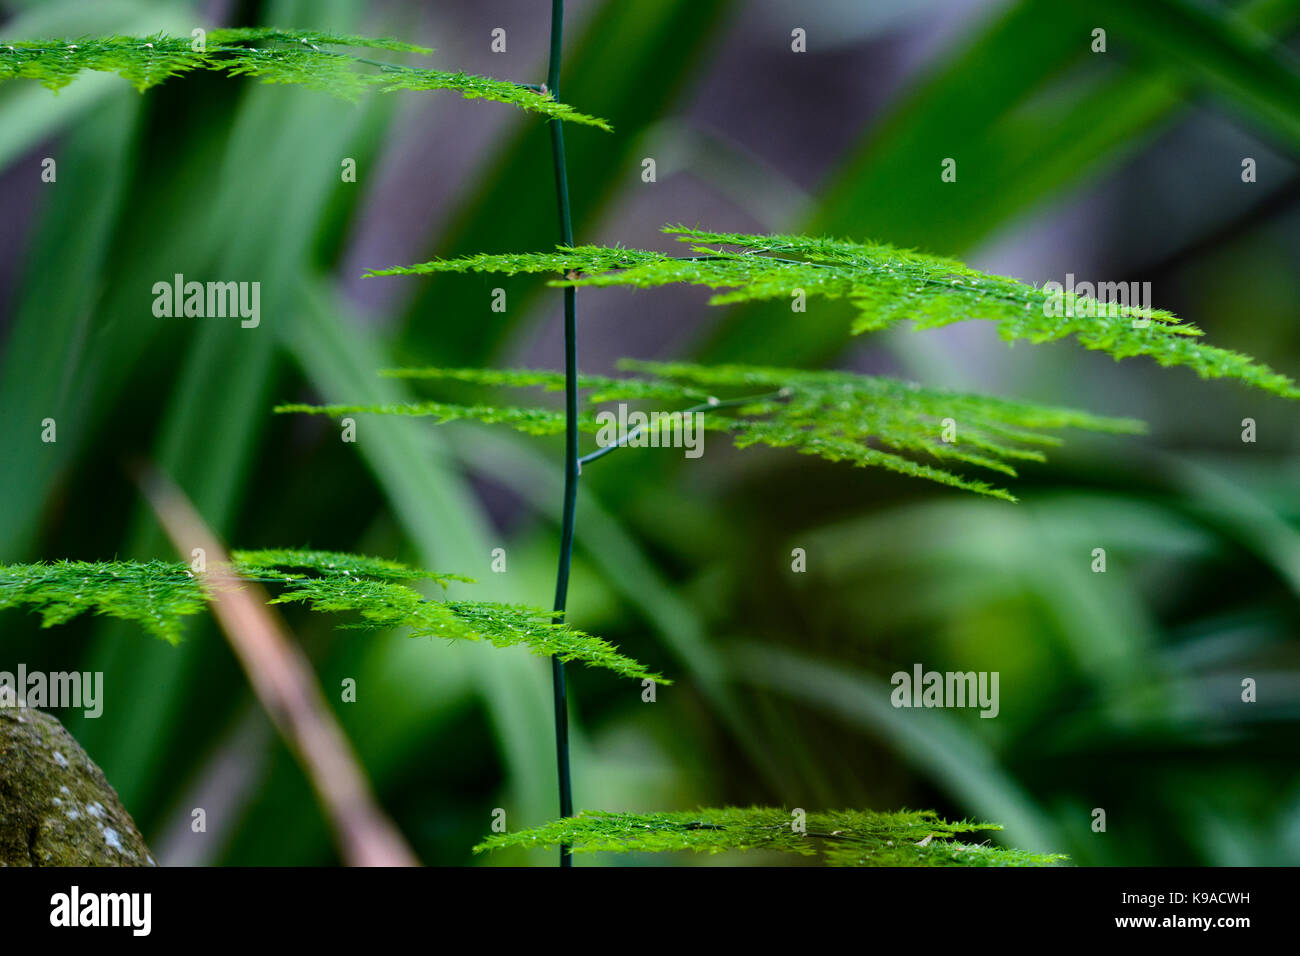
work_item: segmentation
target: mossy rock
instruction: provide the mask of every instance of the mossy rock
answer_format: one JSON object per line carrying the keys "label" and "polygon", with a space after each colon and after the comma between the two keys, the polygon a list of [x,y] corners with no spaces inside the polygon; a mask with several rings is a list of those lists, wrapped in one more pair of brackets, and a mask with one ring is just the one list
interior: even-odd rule
{"label": "mossy rock", "polygon": [[0,705],[0,866],[157,866],[134,823],[104,775],[56,718],[32,708]]}

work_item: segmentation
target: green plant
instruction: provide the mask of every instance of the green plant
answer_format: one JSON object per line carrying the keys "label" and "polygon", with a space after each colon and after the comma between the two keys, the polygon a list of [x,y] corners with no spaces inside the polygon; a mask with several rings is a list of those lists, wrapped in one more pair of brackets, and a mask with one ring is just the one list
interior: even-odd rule
{"label": "green plant", "polygon": [[[556,668],[576,660],[613,669],[624,676],[663,681],[600,639],[579,631],[562,622],[562,612],[488,602],[431,601],[406,585],[418,581],[471,581],[461,576],[417,571],[399,564],[355,555],[309,551],[236,551],[230,564],[208,568],[165,562],[70,562],[0,565],[0,608],[29,606],[41,614],[43,627],[61,624],[89,611],[142,625],[147,631],[174,643],[180,638],[180,620],[201,610],[206,602],[246,583],[275,584],[283,590],[270,603],[300,602],[320,611],[356,612],[370,628],[406,628],[415,636],[488,641],[498,647],[522,645],[551,658]],[[545,89],[459,73],[441,72],[376,61],[326,47],[365,48],[428,54],[430,50],[392,40],[275,29],[196,30],[190,40],[162,35],[51,40],[0,45],[0,79],[35,79],[56,92],[85,70],[118,73],[142,92],[169,78],[195,70],[221,71],[231,76],[248,75],[268,83],[295,84],[351,99],[372,88],[380,92],[449,89],[469,99],[491,99],[550,117],[609,129],[608,124],[560,103]]]}
{"label": "green plant", "polygon": [[246,75],[272,84],[294,84],[353,100],[371,88],[380,92],[450,90],[470,99],[481,98],[512,105],[531,112],[608,129],[604,120],[582,114],[538,88],[457,72],[438,71],[378,61],[337,49],[371,48],[389,52],[429,55],[433,50],[389,39],[339,35],[310,31],[257,28],[198,30],[192,39],[162,35],[48,40],[0,45],[0,79],[33,78],[57,93],[83,71],[112,72],[124,77],[142,93],[172,77],[195,71],[217,71],[232,76]]}
{"label": "green plant", "polygon": [[153,635],[175,644],[181,640],[183,619],[196,614],[224,591],[252,582],[279,587],[272,604],[302,603],[315,611],[358,614],[363,623],[343,626],[377,629],[406,628],[415,637],[486,641],[498,647],[525,645],[536,654],[608,668],[623,676],[664,681],[601,640],[583,633],[534,608],[470,601],[428,599],[409,586],[426,580],[445,588],[449,581],[473,582],[463,576],[419,571],[396,562],[347,554],[313,551],[234,551],[231,563],[195,571],[181,562],[61,562],[0,566],[0,609],[25,606],[41,615],[43,627],[62,624],[87,611],[136,623]]}
{"label": "green plant", "polygon": [[[924,453],[941,462],[960,462],[1015,476],[1011,461],[1044,461],[1037,447],[1060,443],[1047,429],[1076,428],[1115,433],[1141,432],[1142,424],[1136,420],[1100,417],[1070,410],[920,388],[901,381],[859,374],[738,366],[709,366],[624,360],[621,367],[653,376],[636,378],[578,377],[590,405],[639,400],[694,402],[688,407],[659,415],[660,429],[671,430],[680,416],[705,412],[704,427],[731,435],[738,448],[759,445],[790,448],[829,460],[876,467],[1011,501],[1017,500],[1006,490],[904,457],[900,452]],[[432,417],[443,423],[463,419],[507,426],[532,435],[560,434],[567,428],[567,414],[549,409],[486,405],[461,405],[432,401],[395,405],[280,405],[275,411],[344,415],[364,413]],[[433,369],[393,369],[384,374],[411,379],[440,379],[484,385],[564,387],[562,373],[528,370]],[[611,427],[588,410],[577,417],[579,431],[599,436]],[[579,459],[584,465],[636,440],[602,440],[602,447]],[[960,440],[949,442],[941,439],[944,419],[961,421]],[[737,390],[755,394],[733,396]]]}
{"label": "green plant", "polygon": [[[610,284],[656,285],[677,280],[736,289],[716,301],[784,297],[797,290],[851,299],[863,312],[855,330],[866,330],[909,315],[931,325],[973,317],[992,318],[1007,337],[1038,341],[1074,333],[1084,345],[1120,356],[1144,354],[1164,364],[1186,364],[1205,376],[1231,376],[1287,397],[1295,397],[1295,384],[1233,353],[1203,347],[1190,338],[1196,331],[1162,313],[1139,311],[1069,323],[1045,323],[1039,291],[1005,280],[972,272],[957,263],[872,247],[798,237],[724,236],[691,231],[686,238],[705,244],[686,260],[632,251],[573,247],[564,173],[562,127],[557,118],[551,125],[561,204],[561,248],[558,253],[487,256],[389,271],[534,271],[564,275],[566,314],[566,411],[427,403],[415,406],[332,406],[325,411],[368,410],[503,422],[531,433],[566,433],[566,492],[556,613],[564,612],[577,477],[582,462],[593,460],[612,446],[584,457],[578,455],[578,432],[594,430],[595,420],[578,412],[577,390],[593,388],[592,402],[643,399],[694,402],[690,410],[706,411],[709,426],[734,433],[738,443],[791,446],[807,453],[884,467],[978,492],[1008,497],[1006,491],[869,446],[875,440],[897,451],[926,453],[1011,474],[1009,460],[1037,460],[1033,446],[1053,441],[1032,429],[1072,426],[1117,432],[1136,431],[1135,423],[972,396],[948,395],[878,378],[748,367],[634,366],[649,378],[586,380],[577,374],[575,286]],[[700,811],[693,815],[645,818],[646,826],[690,832],[694,845],[736,846],[776,825],[770,815],[714,822],[721,811]],[[470,369],[403,371],[408,377],[445,378],[478,384],[559,386],[562,380],[553,373],[496,373]],[[247,68],[271,80],[335,69],[321,57],[293,65],[286,56],[266,66],[254,60]],[[586,850],[609,830],[587,831],[562,821],[537,838]],[[956,442],[938,440],[938,423],[947,416],[960,424]],[[558,84],[559,16],[553,38],[551,92]],[[37,580],[39,569],[11,569],[15,583]],[[967,832],[961,825],[932,825],[940,837]],[[858,823],[867,841],[880,832],[872,822]],[[227,61],[240,73],[246,53],[231,53]],[[140,74],[138,48],[123,69]],[[563,692],[557,691],[557,726],[563,726]],[[1138,335],[1133,319],[1151,320],[1150,330]],[[57,56],[39,68],[57,76]],[[724,252],[722,245],[738,245],[749,253]],[[57,594],[71,582],[52,579]],[[758,390],[758,394],[730,396],[732,390]],[[304,406],[281,406],[283,411],[310,410]],[[563,670],[557,666],[557,687],[562,688]],[[775,259],[770,251],[798,258]]]}
{"label": "green plant", "polygon": [[1105,302],[1069,291],[1038,288],[1010,278],[978,272],[955,260],[898,249],[886,244],[786,235],[763,236],[715,233],[671,225],[663,231],[692,246],[693,256],[682,257],[631,249],[565,245],[550,253],[482,255],[372,271],[367,275],[382,276],[461,272],[561,274],[549,284],[566,288],[620,286],[643,288],[683,283],[725,290],[709,299],[715,305],[809,296],[849,300],[858,313],[852,333],[881,330],[907,318],[920,330],[975,319],[995,321],[999,336],[1011,343],[1021,340],[1036,344],[1074,336],[1083,346],[1121,358],[1148,356],[1164,366],[1186,366],[1204,378],[1232,378],[1284,397],[1300,398],[1296,382],[1238,353],[1200,343],[1200,329],[1162,310],[1120,302]]}
{"label": "green plant", "polygon": [[[564,410],[432,401],[404,404],[280,405],[277,413],[424,415],[443,422],[465,419],[505,425],[533,435],[565,434],[565,492],[555,610],[565,611],[578,478],[584,465],[630,443],[630,435],[580,456],[577,436],[602,430],[598,418],[580,409],[579,390],[590,390],[590,404],[635,400],[695,402],[668,415],[706,414],[707,427],[732,433],[738,446],[765,444],[864,466],[870,465],[1013,501],[1009,492],[897,454],[919,453],[1016,475],[1008,459],[1040,461],[1043,454],[1031,447],[1059,441],[1033,429],[1073,427],[1113,433],[1140,432],[1143,423],[986,397],[940,392],[878,377],[745,366],[706,366],[625,361],[623,367],[652,377],[611,379],[578,374],[576,288],[621,285],[641,288],[683,282],[726,290],[711,297],[713,305],[818,295],[849,300],[858,311],[852,332],[878,330],[908,317],[921,329],[972,319],[993,320],[1004,340],[1040,343],[1074,335],[1082,345],[1122,358],[1145,355],[1166,366],[1183,365],[1205,378],[1231,378],[1283,397],[1300,398],[1296,382],[1236,352],[1200,344],[1201,331],[1163,310],[1037,288],[1009,278],[981,273],[957,261],[872,243],[790,235],[756,236],[668,226],[665,231],[694,244],[691,257],[573,244],[561,120],[551,120],[561,242],[554,252],[483,254],[370,271],[370,277],[476,272],[559,274],[548,284],[564,289],[566,372],[432,368],[388,370],[386,376],[497,386],[541,386],[565,391]],[[558,662],[554,673],[561,821],[536,830],[490,838],[478,849],[558,844],[564,866],[572,850],[742,848],[777,832],[773,847],[808,853],[806,841],[787,837],[790,820],[781,810],[702,811],[698,814],[629,817],[601,814],[571,820],[564,673]],[[858,836],[848,853],[828,852],[830,862],[887,865],[915,862],[908,853],[866,853],[881,842],[874,821],[857,818]],[[557,87],[563,0],[554,0],[549,89]],[[991,853],[980,858],[1015,865],[1049,864],[1061,857]],[[926,860],[954,864],[976,860],[942,844]],[[716,816],[725,813],[730,826],[703,824],[692,817]],[[937,824],[948,838],[977,827]],[[959,434],[940,434],[949,423]]]}
{"label": "green plant", "polygon": [[490,836],[475,848],[476,852],[514,847],[569,846],[576,852],[637,852],[692,851],[712,854],[727,851],[769,851],[819,858],[830,866],[1050,866],[1067,859],[1059,854],[1037,854],[954,839],[973,833],[1002,829],[995,824],[942,821],[931,811],[905,811],[886,813],[863,811],[788,812],[780,808],[730,808],[651,814],[587,812],[535,828]]}

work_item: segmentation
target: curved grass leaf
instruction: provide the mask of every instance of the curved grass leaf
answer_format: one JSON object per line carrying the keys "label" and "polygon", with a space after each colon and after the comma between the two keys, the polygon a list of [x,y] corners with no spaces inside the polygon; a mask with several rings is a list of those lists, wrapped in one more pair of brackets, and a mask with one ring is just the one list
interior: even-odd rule
{"label": "curved grass leaf", "polygon": [[1002,829],[995,824],[943,821],[932,811],[883,812],[844,810],[807,813],[800,830],[794,828],[799,817],[782,808],[728,808],[646,814],[588,811],[526,830],[491,835],[473,849],[477,852],[513,847],[534,848],[568,845],[575,852],[656,852],[688,850],[713,854],[733,850],[766,850],[815,857],[830,866],[1050,866],[1068,859],[1061,854],[1039,854],[987,845],[962,842],[958,839],[974,832]]}
{"label": "curved grass leaf", "polygon": [[170,78],[197,70],[220,71],[232,76],[248,75],[269,83],[294,84],[354,100],[371,88],[384,92],[400,90],[451,90],[468,99],[484,98],[554,118],[610,130],[607,121],[580,113],[543,92],[511,82],[459,72],[438,71],[380,62],[327,47],[379,49],[392,52],[427,54],[432,50],[398,41],[318,32],[254,28],[209,30],[200,49],[195,39],[172,37],[161,33],[143,37],[120,36],[0,43],[0,79],[31,78],[57,92],[84,70],[118,73],[142,92]]}
{"label": "curved grass leaf", "polygon": [[[829,460],[873,466],[975,492],[1015,501],[1007,491],[904,456],[923,453],[941,462],[959,462],[1015,476],[1013,461],[1043,461],[1039,447],[1061,444],[1059,439],[1041,429],[1079,428],[1112,433],[1140,433],[1143,423],[1130,419],[1106,418],[1072,410],[929,389],[886,378],[844,372],[624,361],[621,367],[648,374],[637,379],[579,375],[579,387],[588,391],[588,405],[650,399],[693,403],[689,410],[703,412],[702,423],[706,429],[729,432],[737,446],[765,445],[788,448]],[[428,416],[443,422],[464,419],[508,426],[529,434],[550,435],[564,432],[564,413],[556,409],[485,405],[458,405],[432,401],[382,405],[280,405],[274,411],[340,415],[364,413]],[[565,385],[562,372],[532,370],[430,369],[387,370],[386,375],[494,386],[541,386],[553,391]],[[579,429],[608,443],[608,421],[589,409],[579,414]],[[647,426],[647,431],[677,427],[678,410]]]}
{"label": "curved grass leaf", "polygon": [[432,580],[444,586],[450,581],[471,581],[458,575],[420,571],[392,561],[335,552],[267,550],[233,552],[230,567],[214,568],[215,576],[194,573],[183,563],[159,561],[60,562],[0,565],[0,608],[26,606],[40,614],[44,628],[64,623],[87,611],[136,623],[153,635],[176,644],[181,638],[184,619],[202,611],[210,598],[221,589],[249,580],[279,587],[269,604],[300,603],[320,612],[355,612],[361,616],[359,627],[378,629],[409,628],[412,635],[464,640],[485,640],[499,647],[525,645],[535,654],[607,668],[621,675],[670,683],[623,655],[605,641],[558,621],[553,613],[522,606],[482,602],[429,600],[406,584],[418,580]]}
{"label": "curved grass leaf", "polygon": [[1234,102],[1247,117],[1277,131],[1295,145],[1300,139],[1300,64],[1284,45],[1254,22],[1285,15],[1287,4],[1276,3],[1251,10],[1241,10],[1241,4],[1218,6],[1179,0],[1149,0],[1137,4],[1116,0],[1071,0],[1110,29],[1114,48],[1132,42],[1135,54],[1169,64]]}
{"label": "curved grass leaf", "polygon": [[856,333],[882,329],[909,318],[921,329],[973,319],[993,320],[1002,339],[1042,343],[1072,336],[1087,348],[1103,351],[1118,359],[1144,355],[1165,366],[1187,366],[1204,378],[1231,378],[1287,398],[1300,398],[1297,382],[1239,353],[1199,343],[1202,331],[1166,311],[1128,302],[1128,287],[1106,291],[1110,302],[973,270],[958,261],[874,243],[789,235],[763,236],[710,232],[673,225],[664,230],[693,245],[689,258],[641,250],[591,246],[561,247],[550,253],[485,254],[372,271],[368,276],[413,275],[444,272],[559,273],[555,286],[628,286],[642,288],[685,282],[718,290],[709,301],[713,304],[789,299],[798,294],[848,300],[859,312],[851,329]]}

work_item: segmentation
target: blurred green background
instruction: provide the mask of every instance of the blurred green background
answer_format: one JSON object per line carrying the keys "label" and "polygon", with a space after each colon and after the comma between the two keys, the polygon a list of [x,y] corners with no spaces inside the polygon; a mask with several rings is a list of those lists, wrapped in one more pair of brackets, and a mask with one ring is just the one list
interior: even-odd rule
{"label": "blurred green background", "polygon": [[[1020,505],[981,500],[928,484],[715,441],[697,463],[660,450],[621,451],[584,474],[570,618],[677,680],[644,704],[639,684],[572,667],[576,804],[630,810],[755,803],[805,807],[920,807],[1003,822],[1007,844],[1069,853],[1079,864],[1300,864],[1300,415],[1284,401],[1138,360],[1118,364],[1068,343],[1009,349],[986,324],[849,338],[847,307],[710,309],[703,289],[584,291],[579,297],[583,368],[608,373],[620,356],[842,367],[1146,419],[1149,437],[1079,438],[1012,484]],[[398,94],[351,105],[320,94],[205,75],[171,81],[142,97],[116,76],[89,74],[56,96],[28,81],[0,88],[0,560],[174,556],[124,466],[145,457],[173,476],[221,537],[238,547],[301,546],[369,552],[478,577],[473,596],[549,605],[556,556],[562,445],[472,425],[361,417],[356,445],[340,442],[334,422],[271,416],[276,401],[401,399],[415,394],[373,372],[397,364],[560,365],[559,296],[534,276],[359,280],[362,270],[466,252],[547,249],[556,236],[546,125],[502,106],[437,94]],[[1151,281],[1154,301],[1293,377],[1300,375],[1300,80],[1288,49],[1300,23],[1300,2],[1120,2],[572,0],[563,99],[613,121],[616,133],[568,131],[577,240],[668,249],[657,227],[675,221],[722,231],[811,231],[922,248],[1027,280]],[[115,785],[163,864],[328,864],[338,859],[304,777],[271,730],[217,629],[197,620],[179,649],[102,619],[42,632],[33,616],[0,615],[3,664],[105,672],[104,717],[58,712]],[[474,860],[469,852],[500,806],[515,829],[556,815],[548,665],[521,652],[333,630],[329,619],[285,612],[331,699],[346,676],[358,679],[358,702],[335,707],[383,802],[425,863],[554,863],[551,852]],[[543,78],[549,5],[535,2],[7,0],[0,35],[7,40],[261,24],[390,35],[437,48],[431,64],[537,83]],[[151,286],[174,275],[261,281],[262,326],[153,317]],[[919,662],[929,669],[1000,671],[1002,712],[893,710],[888,675]],[[191,808],[207,810],[208,833],[190,833]],[[43,418],[57,419],[57,444],[38,441]],[[1242,678],[1258,681],[1258,703],[1240,702]],[[808,53],[790,52],[792,28],[807,30]],[[507,29],[507,53],[490,52],[492,28]],[[939,181],[943,158],[958,160],[957,183]],[[807,550],[808,573],[790,573],[794,547]],[[44,157],[57,159],[57,183],[40,182]],[[507,549],[507,573],[489,570],[495,547]],[[1107,29],[1107,53],[1089,51],[1096,27]],[[1257,182],[1242,183],[1242,158],[1257,160]],[[508,292],[506,313],[490,310],[495,285]],[[1107,549],[1107,573],[1090,572],[1096,547]],[[358,182],[340,181],[346,157],[357,160]],[[1256,420],[1258,442],[1241,441],[1243,418]],[[656,158],[657,182],[641,181],[644,157]],[[1106,833],[1092,832],[1093,808],[1107,811]]]}

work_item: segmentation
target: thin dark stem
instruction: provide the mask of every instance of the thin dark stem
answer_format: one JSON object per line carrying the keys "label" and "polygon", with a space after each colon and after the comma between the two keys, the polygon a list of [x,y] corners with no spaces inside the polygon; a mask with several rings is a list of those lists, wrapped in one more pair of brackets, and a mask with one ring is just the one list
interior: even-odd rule
{"label": "thin dark stem", "polygon": [[[580,467],[578,456],[578,370],[576,289],[564,288],[564,320],[566,395],[565,485],[560,550],[557,569],[554,608],[558,615],[565,612],[574,536],[578,482]],[[557,657],[552,657],[552,668],[557,769],[561,817],[570,817],[573,813],[569,752],[567,692],[564,665]],[[552,119],[550,129],[561,243],[566,246],[573,245],[573,237],[562,120]],[[563,0],[552,0],[551,38],[547,88],[558,99],[562,49]],[[560,866],[572,866],[572,855],[568,844],[560,847]]]}

